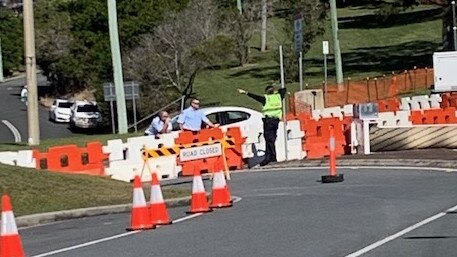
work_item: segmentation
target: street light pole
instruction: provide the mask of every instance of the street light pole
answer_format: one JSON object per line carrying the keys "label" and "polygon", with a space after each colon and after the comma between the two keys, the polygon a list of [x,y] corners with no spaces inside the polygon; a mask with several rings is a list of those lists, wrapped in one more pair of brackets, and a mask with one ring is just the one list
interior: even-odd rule
{"label": "street light pole", "polygon": [[35,46],[34,29],[33,0],[24,0],[23,3],[24,35],[25,51],[26,73],[26,77],[28,89],[27,99],[28,129],[28,145],[39,145],[40,143],[39,117],[38,108],[37,81],[36,74],[37,76],[36,67]]}
{"label": "street light pole", "polygon": [[3,82],[4,80],[3,67],[2,54],[1,41],[1,37],[0,39],[0,82]]}
{"label": "street light pole", "polygon": [[116,96],[116,104],[118,115],[118,130],[119,134],[123,134],[128,133],[128,129],[125,97],[123,79],[121,57],[119,42],[118,27],[117,19],[116,0],[108,0],[108,5],[109,31],[111,47],[112,61],[113,66],[114,80]]}
{"label": "street light pole", "polygon": [[338,36],[338,28],[337,11],[336,0],[330,0],[330,10],[331,14],[332,32],[333,40],[334,52],[335,64],[336,72],[336,76],[338,88],[339,92],[343,90],[344,83],[343,78],[342,64],[340,48]]}
{"label": "street light pole", "polygon": [[453,1],[451,2],[452,6],[453,20],[453,39],[454,47],[454,51],[457,51],[457,33],[456,18],[455,1]]}

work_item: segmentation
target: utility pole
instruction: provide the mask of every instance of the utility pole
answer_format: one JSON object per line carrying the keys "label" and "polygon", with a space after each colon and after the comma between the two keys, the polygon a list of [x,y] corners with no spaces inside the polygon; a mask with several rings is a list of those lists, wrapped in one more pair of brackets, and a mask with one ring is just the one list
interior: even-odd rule
{"label": "utility pole", "polygon": [[25,49],[26,77],[28,89],[27,102],[28,124],[28,145],[40,145],[39,115],[38,110],[37,81],[36,61],[35,52],[34,25],[33,4],[33,0],[24,0],[23,3],[24,35]]}
{"label": "utility pole", "polygon": [[266,50],[266,45],[267,37],[266,39],[267,31],[267,0],[262,0],[262,6],[261,21],[262,19],[261,26],[261,52],[265,52]]}
{"label": "utility pole", "polygon": [[453,20],[453,39],[454,47],[454,51],[457,51],[457,33],[456,18],[455,1],[453,1],[451,2],[452,6]]}
{"label": "utility pole", "polygon": [[330,0],[331,24],[332,22],[332,32],[334,51],[335,64],[336,72],[336,76],[338,88],[338,91],[342,91],[344,86],[341,55],[340,48],[338,37],[338,28],[337,11],[336,0]]}
{"label": "utility pole", "polygon": [[243,0],[237,0],[237,7],[239,10],[240,14],[242,14],[242,2],[241,1]]}
{"label": "utility pole", "polygon": [[0,82],[3,82],[4,80],[3,67],[2,54],[1,41],[1,37],[0,39]]}
{"label": "utility pole", "polygon": [[121,57],[119,42],[118,27],[117,19],[116,0],[108,0],[109,29],[111,48],[112,60],[113,66],[114,80],[116,95],[116,104],[118,115],[118,130],[119,134],[123,134],[128,133],[128,125],[127,118],[125,97],[123,79]]}

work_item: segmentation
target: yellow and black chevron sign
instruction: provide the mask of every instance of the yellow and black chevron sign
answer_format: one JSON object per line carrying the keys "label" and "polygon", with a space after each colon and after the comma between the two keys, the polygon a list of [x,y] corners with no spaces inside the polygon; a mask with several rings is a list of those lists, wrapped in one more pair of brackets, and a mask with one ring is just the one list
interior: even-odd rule
{"label": "yellow and black chevron sign", "polygon": [[215,144],[220,143],[223,149],[235,147],[235,143],[234,139],[230,138],[219,140],[218,140],[203,142],[189,144],[183,145],[178,145],[171,147],[162,147],[158,149],[148,149],[144,148],[142,151],[142,155],[143,159],[156,158],[173,155],[179,155],[181,149],[185,149],[189,148]]}

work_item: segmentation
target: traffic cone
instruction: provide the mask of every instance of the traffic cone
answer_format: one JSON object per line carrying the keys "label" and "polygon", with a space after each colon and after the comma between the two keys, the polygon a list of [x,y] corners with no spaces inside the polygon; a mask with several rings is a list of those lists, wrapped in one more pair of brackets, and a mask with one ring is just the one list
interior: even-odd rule
{"label": "traffic cone", "polygon": [[9,195],[2,195],[2,209],[1,222],[0,245],[0,257],[21,257],[25,256],[22,245],[20,236],[19,236],[11,203]]}
{"label": "traffic cone", "polygon": [[163,198],[162,192],[159,181],[155,172],[152,175],[151,189],[150,204],[150,211],[151,223],[154,225],[165,225],[172,224],[172,221],[170,220],[167,208]]}
{"label": "traffic cone", "polygon": [[212,200],[210,206],[212,208],[216,208],[231,207],[232,205],[231,197],[228,186],[225,179],[224,175],[221,169],[218,168],[215,172],[213,180],[212,195]]}
{"label": "traffic cone", "polygon": [[199,170],[198,169],[194,169],[194,173],[192,189],[191,210],[186,212],[189,213],[194,213],[211,212],[212,210],[209,206],[202,178]]}
{"label": "traffic cone", "polygon": [[155,228],[150,221],[149,210],[145,198],[141,183],[140,177],[137,174],[134,178],[133,200],[133,204],[131,212],[131,218],[130,227],[126,229],[130,231],[132,230],[151,229]]}
{"label": "traffic cone", "polygon": [[334,130],[333,126],[330,126],[329,129],[330,137],[329,141],[330,161],[329,166],[330,164],[329,175],[322,176],[321,179],[322,183],[332,183],[343,182],[344,180],[344,176],[343,174],[339,174],[337,173],[336,160],[336,155],[335,150],[336,142],[334,134]]}

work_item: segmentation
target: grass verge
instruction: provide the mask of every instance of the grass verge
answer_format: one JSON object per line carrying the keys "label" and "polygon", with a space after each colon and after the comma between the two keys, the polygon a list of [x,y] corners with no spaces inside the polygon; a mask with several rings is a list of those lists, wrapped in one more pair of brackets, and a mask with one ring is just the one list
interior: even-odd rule
{"label": "grass verge", "polygon": [[[72,175],[17,167],[0,164],[0,187],[3,194],[7,193],[11,195],[14,211],[17,216],[47,212],[99,206],[121,204],[127,204],[132,202],[132,184],[113,180],[106,178],[97,177],[82,175]],[[190,196],[190,189],[183,189],[163,188],[164,199],[168,199],[180,197]],[[148,185],[145,185],[145,193],[148,197]]]}

